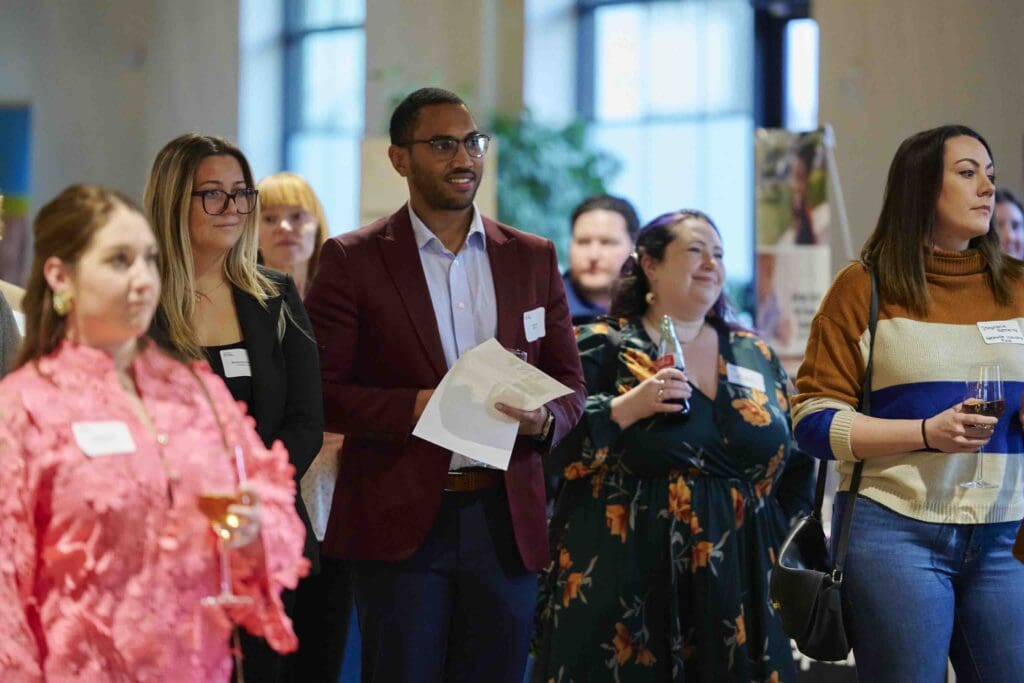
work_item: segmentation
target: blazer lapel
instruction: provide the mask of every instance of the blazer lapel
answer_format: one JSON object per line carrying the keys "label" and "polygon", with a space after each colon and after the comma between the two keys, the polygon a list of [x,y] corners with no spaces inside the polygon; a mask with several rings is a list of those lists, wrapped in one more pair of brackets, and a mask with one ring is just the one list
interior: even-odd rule
{"label": "blazer lapel", "polygon": [[268,300],[266,310],[261,306],[254,297],[233,287],[233,295],[246,350],[249,357],[252,387],[252,400],[253,416],[258,425],[264,423],[265,400],[261,401],[261,397],[268,397],[281,390],[277,375],[266,363],[271,362],[274,357],[274,346],[277,340],[277,329],[276,325],[282,305],[282,296],[274,297]]}
{"label": "blazer lapel", "polygon": [[523,327],[521,317],[522,312],[521,289],[517,284],[518,260],[517,241],[502,231],[494,222],[487,218],[483,218],[485,232],[487,239],[487,250],[493,279],[497,309],[497,339],[504,347],[525,349],[525,334],[521,334]]}
{"label": "blazer lapel", "polygon": [[394,283],[424,352],[437,374],[438,380],[444,376],[448,370],[432,303],[408,212],[408,206],[404,206],[389,219],[388,227],[378,238],[384,263]]}

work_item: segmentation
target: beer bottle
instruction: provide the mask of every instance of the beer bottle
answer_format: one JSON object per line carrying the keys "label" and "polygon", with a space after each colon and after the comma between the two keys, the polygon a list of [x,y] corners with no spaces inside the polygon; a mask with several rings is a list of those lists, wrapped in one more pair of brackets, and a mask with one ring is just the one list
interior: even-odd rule
{"label": "beer bottle", "polygon": [[[656,364],[658,370],[668,367],[674,367],[685,372],[685,362],[681,346],[678,340],[672,320],[670,316],[666,315],[661,318],[660,331],[659,355]],[[683,406],[679,414],[688,415],[690,408],[687,398],[671,398],[664,402],[677,404]]]}

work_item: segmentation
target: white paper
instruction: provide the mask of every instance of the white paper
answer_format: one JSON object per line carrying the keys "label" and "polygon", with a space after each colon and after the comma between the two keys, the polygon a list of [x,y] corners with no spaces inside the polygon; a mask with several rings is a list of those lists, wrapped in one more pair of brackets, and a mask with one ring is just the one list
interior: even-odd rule
{"label": "white paper", "polygon": [[1024,344],[1024,335],[1021,330],[1018,320],[1013,319],[1004,321],[995,321],[977,322],[977,326],[981,333],[986,344],[997,344],[1001,343],[1020,344]]}
{"label": "white paper", "polygon": [[246,349],[238,348],[234,349],[225,349],[220,352],[222,362],[224,369],[225,378],[244,377],[251,376],[251,371],[249,358]]}
{"label": "white paper", "polygon": [[497,411],[493,404],[500,402],[520,410],[534,410],[551,400],[572,393],[571,389],[509,352],[492,338],[464,354],[447,373],[433,394],[413,431],[413,435],[496,468],[507,470],[519,425],[517,421]]}
{"label": "white paper", "polygon": [[120,454],[134,453],[136,448],[129,429],[126,423],[121,421],[93,421],[91,422],[76,422],[72,424],[72,431],[78,446],[88,457],[99,457]]}
{"label": "white paper", "polygon": [[321,542],[324,540],[339,469],[341,447],[344,439],[343,435],[324,431],[322,448],[300,481],[301,495],[317,540]]}
{"label": "white paper", "polygon": [[544,307],[539,307],[523,313],[524,322],[524,330],[527,342],[532,342],[545,336],[546,332],[545,325],[545,311]]}
{"label": "white paper", "polygon": [[727,367],[728,382],[734,384],[748,388],[755,389],[765,393],[765,382],[762,374],[756,371],[729,363],[728,362]]}

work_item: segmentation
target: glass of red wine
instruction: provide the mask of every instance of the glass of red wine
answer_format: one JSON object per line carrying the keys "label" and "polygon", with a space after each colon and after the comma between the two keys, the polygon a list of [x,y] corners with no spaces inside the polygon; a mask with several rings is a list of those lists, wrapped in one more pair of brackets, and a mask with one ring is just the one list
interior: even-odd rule
{"label": "glass of red wine", "polygon": [[[1001,370],[999,365],[983,365],[975,367],[973,378],[966,382],[965,399],[961,407],[964,413],[989,416],[999,418],[1005,410],[1005,403],[1003,391],[1003,383],[1001,379]],[[985,480],[983,475],[984,461],[984,446],[978,452],[978,466],[976,476],[972,481],[962,482],[959,486],[969,489],[980,489],[995,488],[996,485]]]}

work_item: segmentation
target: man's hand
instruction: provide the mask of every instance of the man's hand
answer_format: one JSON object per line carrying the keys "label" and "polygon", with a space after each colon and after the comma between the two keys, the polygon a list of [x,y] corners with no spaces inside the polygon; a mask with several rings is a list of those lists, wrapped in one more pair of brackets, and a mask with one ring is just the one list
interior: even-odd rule
{"label": "man's hand", "polygon": [[496,403],[495,408],[500,412],[520,422],[518,434],[528,436],[536,436],[541,434],[547,419],[549,413],[548,409],[544,406],[532,411],[526,411],[514,408],[501,403]]}
{"label": "man's hand", "polygon": [[424,389],[418,391],[415,399],[413,417],[412,415],[414,425],[418,421],[422,414],[434,391],[433,389],[428,390]]}

